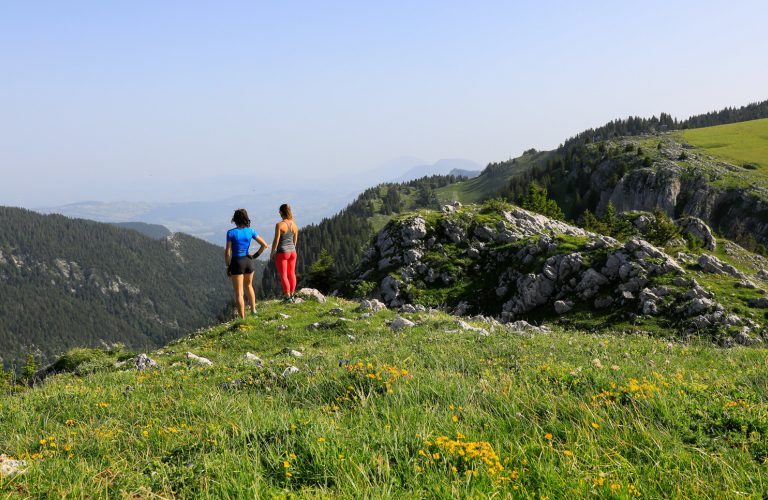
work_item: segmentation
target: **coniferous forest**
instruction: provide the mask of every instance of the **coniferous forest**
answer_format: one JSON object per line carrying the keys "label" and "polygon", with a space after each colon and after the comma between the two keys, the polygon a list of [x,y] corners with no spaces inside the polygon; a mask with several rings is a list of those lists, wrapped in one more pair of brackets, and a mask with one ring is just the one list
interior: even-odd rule
{"label": "coniferous forest", "polygon": [[5,369],[19,368],[31,350],[37,362],[50,362],[57,355],[73,347],[94,347],[122,343],[129,350],[165,345],[168,341],[213,322],[232,295],[231,281],[226,276],[222,248],[183,233],[160,239],[153,239],[132,229],[123,229],[107,224],[55,215],[44,215],[18,208],[0,207],[0,356]]}

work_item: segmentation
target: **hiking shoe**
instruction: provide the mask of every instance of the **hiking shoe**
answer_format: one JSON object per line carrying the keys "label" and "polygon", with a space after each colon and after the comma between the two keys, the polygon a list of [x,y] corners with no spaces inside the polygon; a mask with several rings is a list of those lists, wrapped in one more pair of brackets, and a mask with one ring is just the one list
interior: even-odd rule
{"label": "hiking shoe", "polygon": [[283,304],[288,304],[293,302],[293,298],[291,297],[287,298],[286,298],[280,303]]}

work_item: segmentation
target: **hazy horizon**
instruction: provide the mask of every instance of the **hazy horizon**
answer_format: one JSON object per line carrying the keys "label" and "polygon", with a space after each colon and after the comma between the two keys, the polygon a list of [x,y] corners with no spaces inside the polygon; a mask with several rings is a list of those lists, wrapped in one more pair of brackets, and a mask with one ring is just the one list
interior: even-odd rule
{"label": "hazy horizon", "polygon": [[0,19],[0,40],[4,47],[0,77],[0,204],[28,207],[56,206],[63,200],[140,201],[150,191],[179,197],[186,184],[219,177],[231,178],[235,196],[241,176],[259,180],[252,191],[363,174],[392,159],[407,155],[431,164],[442,158],[464,158],[482,165],[520,155],[526,148],[552,149],[577,132],[629,115],[647,117],[665,112],[680,118],[766,99],[768,34],[762,25],[768,6],[760,2],[654,2],[626,5],[603,2],[551,2],[517,5],[506,2],[392,2],[385,4],[306,2],[227,2],[212,4],[134,2],[129,4],[5,4]]}

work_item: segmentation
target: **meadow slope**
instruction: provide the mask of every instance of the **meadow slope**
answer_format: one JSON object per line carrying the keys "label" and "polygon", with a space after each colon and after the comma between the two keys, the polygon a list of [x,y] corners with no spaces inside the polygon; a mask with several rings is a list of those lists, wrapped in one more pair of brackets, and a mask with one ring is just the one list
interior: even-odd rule
{"label": "meadow slope", "polygon": [[[149,355],[160,363],[156,369],[137,372],[111,366],[128,354],[76,350],[61,362],[71,370],[19,395],[0,395],[0,452],[27,461],[26,473],[0,479],[0,497],[7,498],[521,498],[765,498],[768,493],[768,395],[766,351],[761,347],[722,349],[696,337],[684,343],[624,330],[595,335],[576,329],[555,328],[551,333],[519,332],[485,323],[469,322],[490,332],[487,337],[455,325],[455,318],[440,312],[407,315],[417,326],[394,332],[387,323],[397,316],[391,309],[360,318],[356,303],[331,298],[326,305],[311,301],[299,304],[258,303],[258,315],[197,332]],[[184,356],[185,351],[211,359],[209,367]],[[307,330],[309,324],[325,321],[326,328]],[[261,363],[244,358],[246,351],[260,356]],[[299,372],[281,375],[291,365]]]}

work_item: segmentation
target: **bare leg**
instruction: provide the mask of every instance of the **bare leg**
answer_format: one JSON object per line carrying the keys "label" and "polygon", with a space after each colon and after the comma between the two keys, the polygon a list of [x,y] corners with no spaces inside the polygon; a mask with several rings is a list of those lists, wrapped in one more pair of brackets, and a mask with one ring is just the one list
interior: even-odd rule
{"label": "bare leg", "polygon": [[248,273],[243,275],[244,279],[245,291],[249,301],[252,312],[255,312],[255,294],[254,290],[252,286],[253,273]]}
{"label": "bare leg", "polygon": [[231,277],[235,293],[236,305],[238,313],[241,319],[245,317],[244,305],[243,288],[243,275],[232,275]]}

